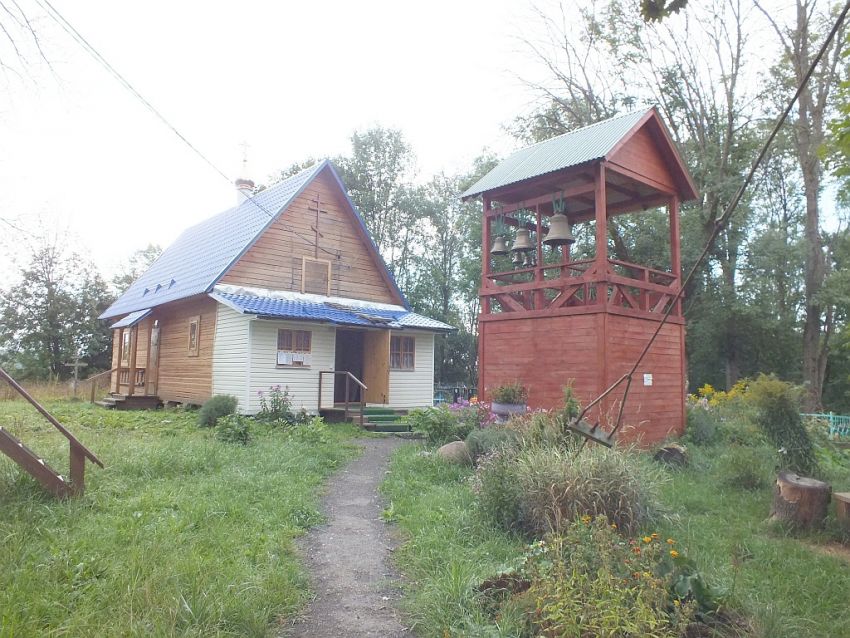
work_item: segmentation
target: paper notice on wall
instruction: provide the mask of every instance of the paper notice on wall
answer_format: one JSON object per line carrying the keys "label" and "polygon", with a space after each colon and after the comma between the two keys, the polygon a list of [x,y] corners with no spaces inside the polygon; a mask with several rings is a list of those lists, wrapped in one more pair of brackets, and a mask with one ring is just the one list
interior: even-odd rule
{"label": "paper notice on wall", "polygon": [[644,386],[652,386],[653,384],[653,375],[650,373],[644,373],[643,378],[643,382]]}

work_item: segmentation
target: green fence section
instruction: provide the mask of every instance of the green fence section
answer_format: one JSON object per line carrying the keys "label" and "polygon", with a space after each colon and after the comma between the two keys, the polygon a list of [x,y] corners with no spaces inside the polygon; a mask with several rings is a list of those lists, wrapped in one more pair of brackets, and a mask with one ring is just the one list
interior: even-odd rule
{"label": "green fence section", "polygon": [[805,418],[814,418],[826,422],[830,436],[831,435],[846,437],[850,436],[850,416],[838,415],[831,413],[826,413],[822,414],[800,414]]}

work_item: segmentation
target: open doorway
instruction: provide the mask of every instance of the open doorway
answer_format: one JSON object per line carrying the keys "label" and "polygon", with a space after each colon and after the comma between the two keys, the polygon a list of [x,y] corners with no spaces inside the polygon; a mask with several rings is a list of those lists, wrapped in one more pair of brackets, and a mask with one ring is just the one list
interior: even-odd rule
{"label": "open doorway", "polygon": [[[348,371],[360,380],[364,377],[363,357],[364,353],[364,335],[362,331],[337,329],[336,333],[335,366],[335,371]],[[346,399],[346,375],[335,375],[334,390],[334,403],[344,403]],[[361,389],[358,384],[352,382],[348,383],[348,401],[359,402],[361,398]]]}

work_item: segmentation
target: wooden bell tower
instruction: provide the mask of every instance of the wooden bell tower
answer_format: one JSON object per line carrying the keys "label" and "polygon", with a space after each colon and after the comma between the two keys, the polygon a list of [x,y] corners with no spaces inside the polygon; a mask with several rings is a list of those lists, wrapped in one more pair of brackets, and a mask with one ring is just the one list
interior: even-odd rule
{"label": "wooden bell tower", "polygon": [[[492,388],[516,381],[528,388],[530,408],[561,408],[564,386],[570,383],[582,404],[587,405],[632,367],[672,302],[676,306],[634,377],[624,411],[621,438],[651,443],[684,431],[686,386],[685,329],[681,301],[672,301],[681,283],[679,204],[697,197],[693,183],[656,108],[609,119],[515,152],[464,193],[464,198],[483,197],[481,312],[479,319],[479,396],[488,401]],[[636,214],[663,206],[668,212],[670,272],[611,258],[608,251],[608,220],[615,215]],[[591,258],[571,259],[569,244],[550,248],[546,241],[551,216],[563,207],[571,225],[592,224],[596,251]],[[586,417],[605,426],[617,416],[623,392],[618,389]],[[519,252],[491,251],[497,237],[506,238],[527,229],[532,248]]]}

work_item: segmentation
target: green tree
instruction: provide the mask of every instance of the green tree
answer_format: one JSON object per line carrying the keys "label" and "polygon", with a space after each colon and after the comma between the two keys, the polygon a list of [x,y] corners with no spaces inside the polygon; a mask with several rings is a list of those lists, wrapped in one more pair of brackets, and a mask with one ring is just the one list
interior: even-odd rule
{"label": "green tree", "polygon": [[63,239],[43,236],[32,250],[28,264],[20,270],[18,282],[0,294],[0,351],[5,364],[19,370],[23,378],[67,377],[71,371],[65,364],[72,362],[78,354],[93,368],[109,367],[110,336],[108,327],[98,320],[98,316],[112,301],[107,285],[95,267],[75,254],[66,252]]}
{"label": "green tree", "polygon": [[161,247],[157,244],[150,244],[143,249],[136,250],[130,257],[120,273],[114,276],[111,282],[114,290],[119,295],[129,288],[130,285],[140,277],[163,252]]}

